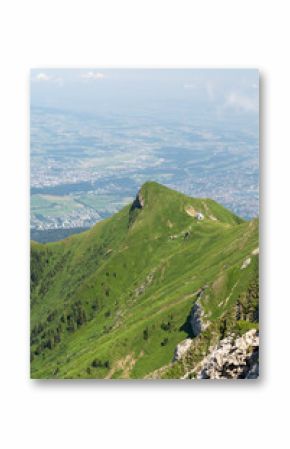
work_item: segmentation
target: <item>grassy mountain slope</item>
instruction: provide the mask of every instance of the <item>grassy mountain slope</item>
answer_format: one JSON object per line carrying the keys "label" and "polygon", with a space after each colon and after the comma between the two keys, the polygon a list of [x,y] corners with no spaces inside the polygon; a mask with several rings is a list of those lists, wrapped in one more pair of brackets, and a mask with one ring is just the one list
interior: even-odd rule
{"label": "grassy mountain slope", "polygon": [[[45,245],[31,242],[31,374],[32,378],[142,378],[170,364],[176,345],[191,334],[188,318],[200,288],[206,287],[206,293],[202,300],[207,319],[216,333],[228,316],[232,316],[238,301],[243,302],[251,285],[258,282],[258,256],[251,256],[251,263],[244,269],[240,269],[243,263],[258,245],[258,221],[245,222],[212,200],[191,198],[155,183],[150,182],[143,185],[133,205],[129,205],[110,218],[99,223],[89,231],[68,238],[62,241]],[[247,316],[239,320],[226,320],[236,328],[247,328]],[[198,211],[204,215],[204,220],[198,221],[193,215]],[[167,377],[176,377],[170,366],[167,370]]]}

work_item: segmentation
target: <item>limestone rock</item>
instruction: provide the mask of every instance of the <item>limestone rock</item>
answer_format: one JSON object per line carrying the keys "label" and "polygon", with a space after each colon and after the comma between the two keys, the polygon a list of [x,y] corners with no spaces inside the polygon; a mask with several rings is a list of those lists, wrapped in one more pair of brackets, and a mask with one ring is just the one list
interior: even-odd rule
{"label": "limestone rock", "polygon": [[259,377],[259,364],[258,360],[259,352],[259,337],[256,329],[251,329],[240,337],[236,338],[232,335],[229,336],[222,340],[218,344],[201,363],[201,367],[197,373],[197,379],[253,379]]}
{"label": "limestone rock", "polygon": [[208,327],[208,323],[205,318],[205,314],[199,300],[194,304],[194,305],[191,311],[190,318],[190,323],[192,330],[193,336],[196,337]]}
{"label": "limestone rock", "polygon": [[246,259],[245,259],[241,267],[241,269],[244,269],[248,267],[251,262],[251,258],[249,257]]}
{"label": "limestone rock", "polygon": [[255,249],[254,249],[251,254],[254,256],[259,255],[259,247]]}
{"label": "limestone rock", "polygon": [[173,360],[173,362],[179,360],[186,354],[190,347],[192,342],[192,339],[188,338],[178,344],[175,349]]}
{"label": "limestone rock", "polygon": [[133,202],[131,207],[131,211],[133,211],[135,209],[142,209],[144,207],[145,203],[144,199],[140,191],[139,191],[137,195],[136,196],[135,200]]}

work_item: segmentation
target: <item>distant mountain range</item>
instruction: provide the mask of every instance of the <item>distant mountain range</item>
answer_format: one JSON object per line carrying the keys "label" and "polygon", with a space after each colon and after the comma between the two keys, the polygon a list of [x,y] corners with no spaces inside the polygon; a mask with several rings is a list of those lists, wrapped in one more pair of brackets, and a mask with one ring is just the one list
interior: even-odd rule
{"label": "distant mountain range", "polygon": [[191,198],[154,182],[147,182],[142,187],[133,202],[111,217],[98,223],[91,229],[58,242],[43,244],[31,242],[31,378],[42,378],[254,378],[258,376],[258,338],[259,278],[258,219],[244,221],[213,200]]}

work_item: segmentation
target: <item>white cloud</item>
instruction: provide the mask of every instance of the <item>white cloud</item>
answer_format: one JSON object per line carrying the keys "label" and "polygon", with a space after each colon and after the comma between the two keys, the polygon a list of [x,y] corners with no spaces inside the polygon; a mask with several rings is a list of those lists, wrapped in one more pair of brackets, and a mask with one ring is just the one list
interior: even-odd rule
{"label": "white cloud", "polygon": [[258,110],[258,101],[256,97],[251,98],[249,97],[236,92],[231,92],[227,97],[225,103],[225,108],[232,108],[241,111],[250,112],[254,112]]}
{"label": "white cloud", "polygon": [[63,80],[61,77],[51,76],[48,75],[44,72],[40,72],[36,74],[32,79],[33,82],[48,82],[53,83],[60,87],[64,86],[63,85]]}
{"label": "white cloud", "polygon": [[81,77],[82,78],[86,80],[100,80],[105,78],[105,74],[101,73],[102,72],[97,72],[89,71],[89,72],[82,74]]}
{"label": "white cloud", "polygon": [[50,77],[46,74],[42,72],[40,73],[38,73],[35,78],[38,81],[48,81],[52,78]]}

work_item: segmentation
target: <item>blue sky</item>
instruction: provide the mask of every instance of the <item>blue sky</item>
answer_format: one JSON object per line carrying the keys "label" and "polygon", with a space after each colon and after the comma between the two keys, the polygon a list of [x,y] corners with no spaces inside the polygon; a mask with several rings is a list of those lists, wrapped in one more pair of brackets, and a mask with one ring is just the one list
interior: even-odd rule
{"label": "blue sky", "polygon": [[240,120],[248,122],[250,126],[258,127],[259,97],[259,72],[254,69],[101,69],[82,68],[84,69],[31,69],[31,105],[36,106],[57,108],[67,110],[100,114],[164,114],[165,118],[172,116],[182,119],[183,116],[202,117],[203,115],[214,120]]}

